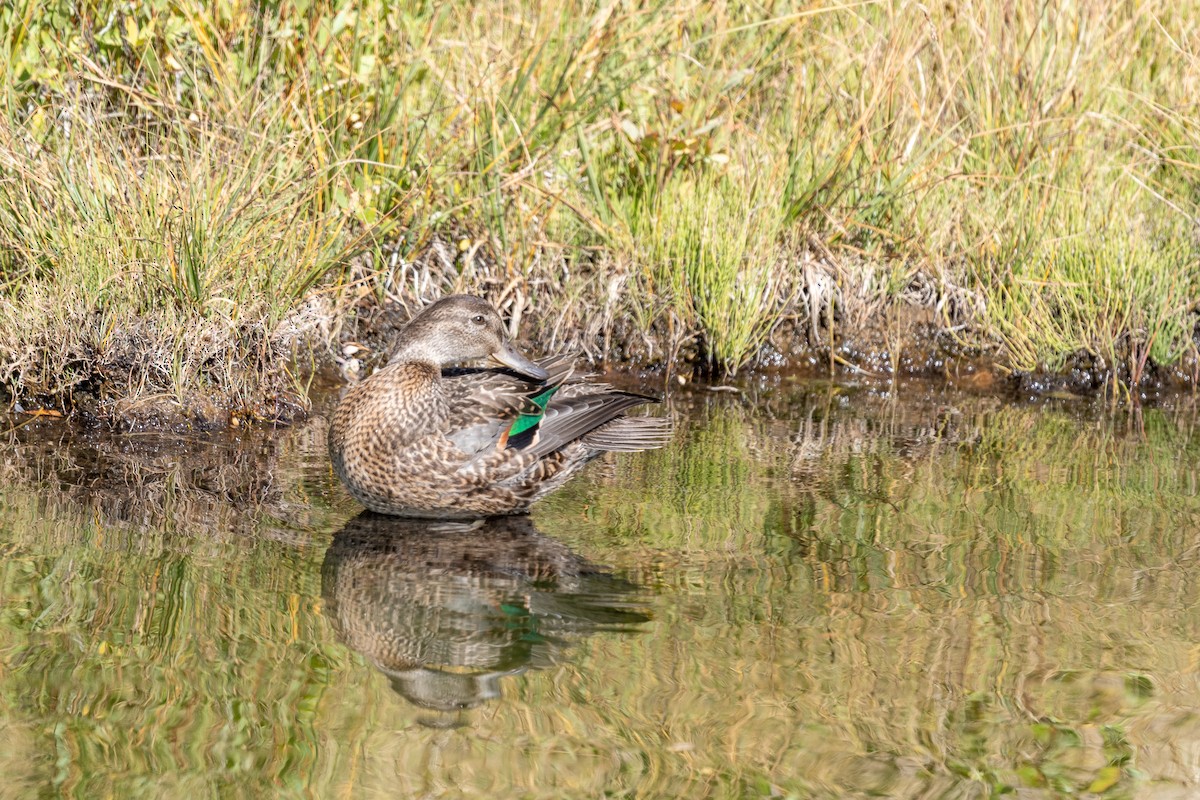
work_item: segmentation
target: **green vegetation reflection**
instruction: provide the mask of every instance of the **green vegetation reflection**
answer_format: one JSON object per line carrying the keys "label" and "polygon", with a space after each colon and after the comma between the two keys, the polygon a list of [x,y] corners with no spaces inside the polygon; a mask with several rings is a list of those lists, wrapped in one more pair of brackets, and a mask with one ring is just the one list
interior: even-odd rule
{"label": "green vegetation reflection", "polygon": [[22,794],[153,797],[185,790],[203,796],[755,797],[996,796],[1020,789],[1035,799],[1082,793],[1128,798],[1156,788],[1192,792],[1200,685],[1194,667],[1200,620],[1194,572],[1200,553],[1200,440],[1191,406],[1115,415],[1082,405],[1010,405],[901,387],[909,402],[853,387],[820,386],[731,395],[698,392],[673,401],[681,423],[675,444],[661,451],[597,462],[528,519],[510,520],[481,540],[458,528],[437,537],[358,514],[329,474],[318,422],[272,441],[192,445],[183,464],[165,442],[106,441],[45,424],[9,438],[0,509],[0,733],[0,774]]}

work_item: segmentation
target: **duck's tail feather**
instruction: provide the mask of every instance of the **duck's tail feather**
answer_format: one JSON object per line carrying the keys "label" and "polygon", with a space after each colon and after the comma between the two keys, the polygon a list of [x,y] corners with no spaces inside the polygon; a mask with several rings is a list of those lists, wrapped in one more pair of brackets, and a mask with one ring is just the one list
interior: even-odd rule
{"label": "duck's tail feather", "polygon": [[635,452],[663,447],[669,442],[674,432],[673,420],[669,417],[620,417],[605,424],[582,437],[581,442],[588,448],[601,451],[622,452]]}

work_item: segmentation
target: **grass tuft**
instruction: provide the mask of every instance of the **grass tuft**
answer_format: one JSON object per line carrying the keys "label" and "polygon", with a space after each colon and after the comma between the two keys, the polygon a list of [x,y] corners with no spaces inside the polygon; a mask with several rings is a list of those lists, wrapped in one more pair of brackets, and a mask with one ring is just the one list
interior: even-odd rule
{"label": "grass tuft", "polygon": [[713,366],[734,372],[753,357],[766,338],[780,302],[775,283],[781,271],[782,210],[777,202],[777,192],[756,174],[705,171],[673,178],[650,204],[636,206],[630,224],[632,239],[643,247],[641,255],[647,271],[646,290],[668,300],[679,319],[701,332],[706,355]]}

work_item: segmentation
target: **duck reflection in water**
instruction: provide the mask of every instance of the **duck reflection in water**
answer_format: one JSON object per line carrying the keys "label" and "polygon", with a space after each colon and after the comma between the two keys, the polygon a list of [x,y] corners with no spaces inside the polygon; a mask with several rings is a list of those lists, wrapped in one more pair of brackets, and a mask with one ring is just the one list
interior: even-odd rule
{"label": "duck reflection in water", "polygon": [[649,620],[635,593],[638,587],[608,573],[571,551],[567,546],[537,532],[528,516],[500,517],[463,523],[406,519],[363,512],[336,534],[323,563],[322,584],[328,615],[339,637],[389,677],[393,689],[417,706],[442,715],[424,722],[434,725],[462,724],[455,714],[500,696],[500,678],[560,662],[569,642],[599,631],[630,631]]}

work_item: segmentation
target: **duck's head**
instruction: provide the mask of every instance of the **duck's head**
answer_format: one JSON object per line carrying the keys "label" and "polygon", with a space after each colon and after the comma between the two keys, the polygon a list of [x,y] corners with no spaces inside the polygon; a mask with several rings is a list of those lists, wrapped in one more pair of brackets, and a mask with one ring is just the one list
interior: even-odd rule
{"label": "duck's head", "polygon": [[545,380],[548,376],[546,371],[519,353],[505,335],[501,318],[492,305],[481,298],[467,295],[452,295],[438,301],[421,311],[402,331],[391,363],[407,361],[421,361],[442,367],[461,362],[490,357],[519,373],[535,380]]}

